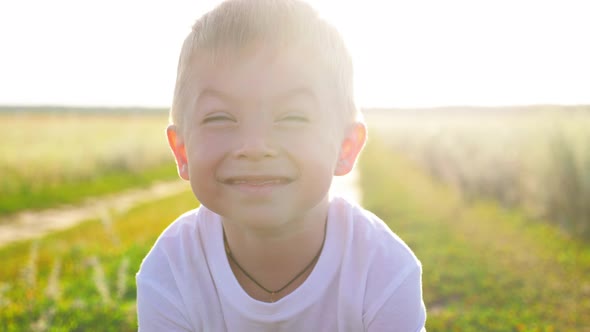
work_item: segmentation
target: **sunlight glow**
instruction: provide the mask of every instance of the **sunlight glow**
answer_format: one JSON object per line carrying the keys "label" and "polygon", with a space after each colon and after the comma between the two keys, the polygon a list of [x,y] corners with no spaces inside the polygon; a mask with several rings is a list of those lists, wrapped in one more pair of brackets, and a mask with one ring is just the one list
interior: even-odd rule
{"label": "sunlight glow", "polygon": [[[320,0],[311,2],[339,28],[347,41],[355,62],[357,97],[360,106],[414,107],[419,106],[536,104],[546,103],[567,104],[590,103],[590,45],[587,41],[590,23],[586,16],[590,7],[585,1],[529,1],[469,1],[465,0],[431,1],[358,1],[352,2]],[[132,0],[124,1],[25,0],[0,3],[0,104],[130,105],[151,106],[168,106],[171,100],[180,45],[194,20],[218,1],[146,1]]]}

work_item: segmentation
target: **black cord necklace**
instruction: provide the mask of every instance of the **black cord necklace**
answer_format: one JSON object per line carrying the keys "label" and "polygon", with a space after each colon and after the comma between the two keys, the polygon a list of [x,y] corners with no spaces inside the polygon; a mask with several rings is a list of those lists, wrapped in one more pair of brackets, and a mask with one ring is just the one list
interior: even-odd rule
{"label": "black cord necklace", "polygon": [[324,226],[324,235],[322,243],[320,248],[316,254],[313,258],[297,275],[293,277],[290,281],[280,288],[276,290],[270,290],[263,286],[248,273],[237,261],[234,257],[229,247],[227,239],[225,234],[225,230],[223,230],[223,237],[225,249],[226,253],[229,258],[238,268],[243,274],[261,289],[270,294],[272,303],[274,301],[275,295],[283,291],[300,277],[318,260],[323,248],[325,241],[326,236],[327,220]]}

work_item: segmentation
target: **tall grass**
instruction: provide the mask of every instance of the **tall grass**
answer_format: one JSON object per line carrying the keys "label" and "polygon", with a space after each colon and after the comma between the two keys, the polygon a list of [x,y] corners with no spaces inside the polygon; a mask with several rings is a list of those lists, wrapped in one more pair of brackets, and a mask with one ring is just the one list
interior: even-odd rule
{"label": "tall grass", "polygon": [[383,218],[394,231],[403,238],[414,251],[423,264],[423,283],[424,297],[428,313],[427,326],[428,331],[586,331],[590,325],[590,281],[587,276],[590,271],[590,248],[583,242],[574,240],[544,223],[533,222],[517,209],[507,209],[494,201],[477,199],[465,202],[457,190],[432,179],[413,162],[381,142],[373,134],[359,164],[364,206]]}
{"label": "tall grass", "polygon": [[31,113],[21,112],[0,112],[0,189],[0,215],[28,208],[40,208],[62,203],[75,203],[88,196],[117,191],[127,187],[147,184],[156,179],[171,179],[176,177],[171,155],[168,149],[164,133],[168,118],[164,112],[134,113],[126,113],[41,112]]}
{"label": "tall grass", "polygon": [[450,184],[459,189],[464,200],[468,202],[483,198],[493,198],[508,208],[517,206],[525,209],[531,217],[549,220],[572,234],[590,239],[590,119],[590,107],[579,107],[568,109],[546,107],[542,108],[491,110],[442,110],[395,112],[381,111],[367,114],[368,122],[394,146],[396,151],[401,152],[415,160],[432,176],[442,182]]}

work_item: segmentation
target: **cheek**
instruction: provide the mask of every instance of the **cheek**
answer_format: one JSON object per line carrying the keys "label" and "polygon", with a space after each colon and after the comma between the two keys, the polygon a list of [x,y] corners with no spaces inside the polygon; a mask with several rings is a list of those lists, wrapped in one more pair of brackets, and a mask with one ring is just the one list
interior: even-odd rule
{"label": "cheek", "polygon": [[290,146],[287,150],[290,150],[300,162],[304,164],[306,168],[314,168],[319,172],[331,172],[335,166],[338,159],[339,151],[339,145],[334,138],[332,139],[326,135],[307,135],[292,142]]}
{"label": "cheek", "polygon": [[203,134],[199,135],[193,135],[186,146],[188,155],[189,162],[191,169],[197,169],[210,167],[219,161],[227,152],[231,143],[227,136],[221,135],[210,135]]}

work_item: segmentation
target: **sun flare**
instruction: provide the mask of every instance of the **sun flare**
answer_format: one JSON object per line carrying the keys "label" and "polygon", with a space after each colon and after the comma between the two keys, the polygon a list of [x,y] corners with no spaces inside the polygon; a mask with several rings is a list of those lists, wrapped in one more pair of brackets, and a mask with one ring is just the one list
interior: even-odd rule
{"label": "sun flare", "polygon": [[[356,66],[356,94],[359,106],[404,107],[457,105],[558,104],[575,104],[590,103],[590,91],[587,87],[590,74],[590,46],[586,41],[590,23],[586,16],[590,5],[580,0],[538,2],[533,0],[484,2],[463,0],[437,1],[362,1],[352,2],[317,0],[311,2],[326,18],[339,28],[348,44]],[[196,18],[219,2],[215,0],[201,1],[180,0],[147,2],[136,0],[121,2],[109,0],[91,4],[65,0],[57,0],[50,3],[38,0],[28,0],[2,5],[0,27],[3,51],[0,63],[0,104],[132,105],[170,106],[178,54],[182,41]]]}

